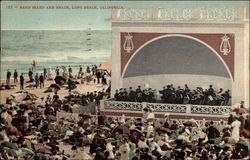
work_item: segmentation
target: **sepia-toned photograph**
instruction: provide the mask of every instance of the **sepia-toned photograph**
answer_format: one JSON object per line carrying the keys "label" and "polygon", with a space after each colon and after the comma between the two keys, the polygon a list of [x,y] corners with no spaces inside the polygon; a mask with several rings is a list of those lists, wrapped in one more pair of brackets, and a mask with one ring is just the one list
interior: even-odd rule
{"label": "sepia-toned photograph", "polygon": [[237,160],[249,160],[250,154],[249,81],[250,58],[249,53],[249,1],[243,1],[68,1],[1,1],[1,43],[0,66],[0,160]]}

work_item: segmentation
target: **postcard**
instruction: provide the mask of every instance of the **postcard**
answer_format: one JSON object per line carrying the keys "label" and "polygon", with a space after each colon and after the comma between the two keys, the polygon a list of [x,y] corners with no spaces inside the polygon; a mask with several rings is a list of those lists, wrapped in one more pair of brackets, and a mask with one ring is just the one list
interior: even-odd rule
{"label": "postcard", "polygon": [[[0,159],[43,159],[126,159],[132,160],[141,159],[205,159],[209,158],[216,159],[241,159],[248,158],[249,132],[249,7],[248,1],[87,1],[1,1],[1,32],[0,103],[1,117],[0,138],[1,148]],[[212,148],[210,152],[206,146]]]}

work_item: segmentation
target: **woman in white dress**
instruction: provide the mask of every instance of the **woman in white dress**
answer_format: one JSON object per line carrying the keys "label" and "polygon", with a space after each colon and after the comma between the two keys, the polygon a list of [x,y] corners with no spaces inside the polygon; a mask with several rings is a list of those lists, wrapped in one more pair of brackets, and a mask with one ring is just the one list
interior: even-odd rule
{"label": "woman in white dress", "polygon": [[239,134],[240,130],[239,129],[241,125],[241,123],[238,119],[238,117],[234,120],[236,121],[232,121],[234,122],[230,125],[233,127],[232,134],[232,138],[237,142],[239,139]]}

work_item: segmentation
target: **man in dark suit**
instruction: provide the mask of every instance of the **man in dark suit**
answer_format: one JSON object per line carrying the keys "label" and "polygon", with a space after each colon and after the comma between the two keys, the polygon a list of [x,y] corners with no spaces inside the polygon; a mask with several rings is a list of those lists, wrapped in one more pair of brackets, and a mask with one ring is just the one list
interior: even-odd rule
{"label": "man in dark suit", "polygon": [[31,82],[33,82],[33,72],[30,68],[28,73],[30,81]]}
{"label": "man in dark suit", "polygon": [[162,90],[159,91],[160,94],[162,94],[161,99],[162,103],[163,103],[167,102],[165,100],[165,92],[166,90],[165,85]]}
{"label": "man in dark suit", "polygon": [[100,81],[101,75],[100,71],[97,71],[96,74],[97,82],[99,85]]}
{"label": "man in dark suit", "polygon": [[9,85],[10,83],[11,72],[10,72],[8,68],[7,73],[7,77],[6,84]]}
{"label": "man in dark suit", "polygon": [[214,97],[215,95],[214,90],[212,85],[209,85],[208,94]]}
{"label": "man in dark suit", "polygon": [[136,101],[138,102],[142,102],[143,100],[143,93],[141,89],[141,88],[140,84],[136,90]]}
{"label": "man in dark suit", "polygon": [[220,132],[214,127],[214,124],[212,120],[210,123],[210,127],[206,130],[208,137],[208,139],[214,139],[219,137],[220,136]]}
{"label": "man in dark suit", "polygon": [[183,102],[183,90],[179,87],[181,86],[178,86],[175,94],[176,94],[176,104],[182,104]]}
{"label": "man in dark suit", "polygon": [[114,96],[115,100],[118,101],[119,101],[119,94],[118,90],[116,90]]}
{"label": "man in dark suit", "polygon": [[148,102],[153,103],[155,101],[154,98],[154,94],[151,88],[149,88],[148,91]]}
{"label": "man in dark suit", "polygon": [[126,88],[124,88],[123,93],[123,100],[125,101],[129,101],[127,89],[126,91]]}
{"label": "man in dark suit", "polygon": [[44,87],[44,77],[42,73],[41,74],[39,78],[40,86],[40,88]]}
{"label": "man in dark suit", "polygon": [[15,69],[14,74],[14,83],[17,83],[18,82],[17,77],[18,79],[18,73]]}
{"label": "man in dark suit", "polygon": [[123,93],[123,89],[121,88],[120,88],[118,96],[118,98],[120,101],[124,101]]}
{"label": "man in dark suit", "polygon": [[24,81],[23,72],[20,77],[20,90],[21,90],[25,89],[23,88],[24,84]]}
{"label": "man in dark suit", "polygon": [[136,93],[132,88],[132,87],[129,88],[128,99],[129,101],[134,102],[136,101]]}

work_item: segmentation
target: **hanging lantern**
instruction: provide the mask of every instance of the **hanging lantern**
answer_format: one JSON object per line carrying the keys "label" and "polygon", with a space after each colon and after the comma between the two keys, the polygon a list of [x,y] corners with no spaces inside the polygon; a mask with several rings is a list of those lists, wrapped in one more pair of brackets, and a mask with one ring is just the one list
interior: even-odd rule
{"label": "hanging lantern", "polygon": [[130,53],[134,48],[133,42],[132,39],[133,35],[132,37],[128,32],[128,34],[123,37],[125,37],[125,41],[123,47],[124,50],[128,53]]}
{"label": "hanging lantern", "polygon": [[222,55],[229,55],[227,54],[231,52],[231,47],[229,41],[230,38],[225,34],[223,37],[221,37],[222,40],[220,46],[220,52],[224,54]]}

